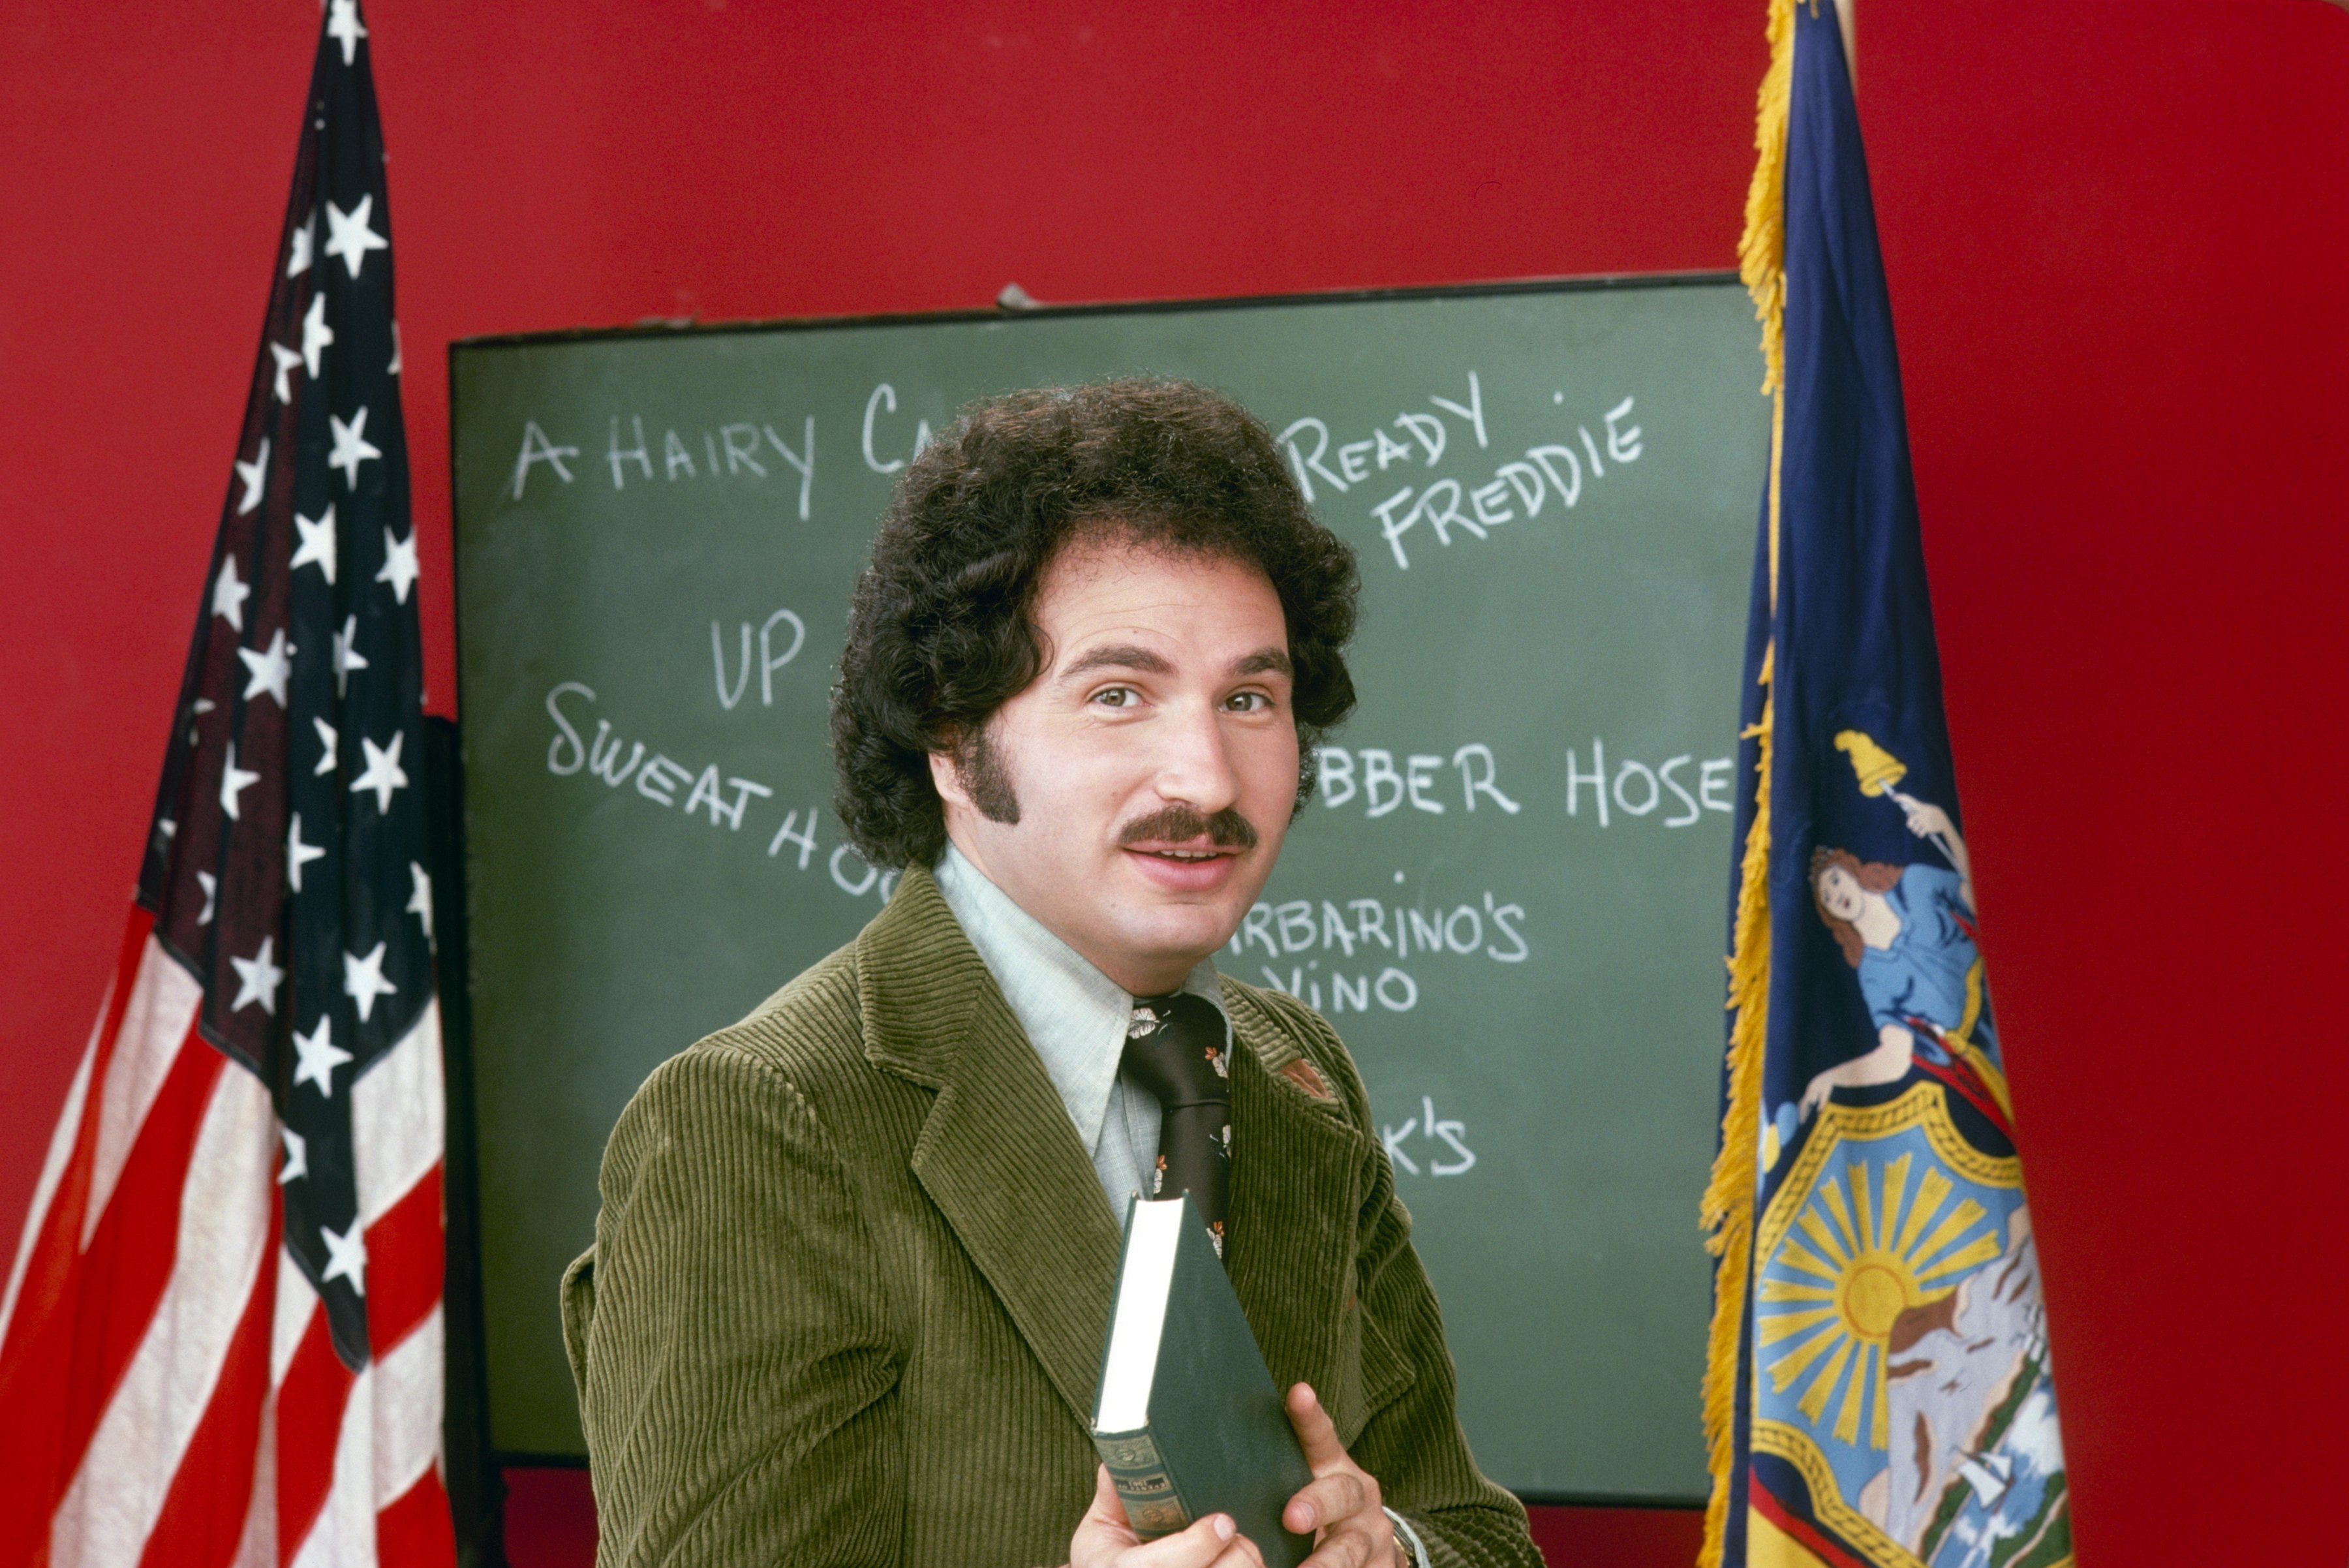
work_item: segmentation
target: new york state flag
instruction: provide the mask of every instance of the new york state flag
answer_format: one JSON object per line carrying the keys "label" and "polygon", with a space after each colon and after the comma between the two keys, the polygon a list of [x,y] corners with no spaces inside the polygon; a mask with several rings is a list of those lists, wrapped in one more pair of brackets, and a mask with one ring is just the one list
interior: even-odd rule
{"label": "new york state flag", "polygon": [[1703,1563],[1754,1568],[2055,1568],[2073,1561],[2066,1480],[2037,1255],[1982,944],[1982,912],[1956,792],[1888,300],[1844,46],[1828,0],[1774,0],[1757,166],[1742,256],[1763,317],[1775,424],[1748,635],[1723,1137],[1704,1216],[1718,1261],[1705,1399],[1713,1480]]}

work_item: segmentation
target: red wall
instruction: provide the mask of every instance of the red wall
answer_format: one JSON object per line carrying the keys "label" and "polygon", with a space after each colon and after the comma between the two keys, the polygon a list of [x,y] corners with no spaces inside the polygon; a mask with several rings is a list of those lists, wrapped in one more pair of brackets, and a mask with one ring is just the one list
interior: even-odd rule
{"label": "red wall", "polygon": [[[2092,1565],[2181,1559],[2337,1564],[2349,1362],[2338,1327],[2349,1145],[2335,1129],[2349,1075],[2334,998],[2349,846],[2332,784],[2342,750],[2349,404],[2349,17],[2313,0],[2013,0],[1997,6],[1860,4],[1860,87],[1902,349],[1953,716],[2046,1269],[2083,1552]],[[452,337],[691,314],[710,317],[979,306],[1012,278],[1047,301],[1206,295],[1731,265],[1762,57],[1759,0],[1456,6],[990,5],[828,7],[535,0],[464,7],[378,0],[370,10],[388,141],[434,706],[450,701],[443,348]],[[0,1240],[12,1237],[117,937],[251,365],[318,11],[311,0],[139,7],[14,0],[0,9],[0,980],[9,1090],[0,1107]],[[1595,1520],[1555,1521],[1601,1560],[1642,1550]]]}

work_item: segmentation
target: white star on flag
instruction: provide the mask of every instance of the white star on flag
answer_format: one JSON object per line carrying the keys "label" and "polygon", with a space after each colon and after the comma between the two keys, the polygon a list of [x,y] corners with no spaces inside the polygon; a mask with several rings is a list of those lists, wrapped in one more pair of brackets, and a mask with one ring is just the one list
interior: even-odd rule
{"label": "white star on flag", "polygon": [[369,227],[372,201],[372,193],[366,195],[349,213],[343,213],[331,200],[325,203],[330,235],[324,248],[326,256],[344,259],[350,277],[357,279],[368,251],[388,249],[388,241]]}
{"label": "white star on flag", "polygon": [[404,731],[396,731],[388,748],[379,748],[370,740],[361,737],[366,764],[361,774],[353,781],[350,787],[354,794],[372,790],[378,794],[378,813],[388,812],[392,793],[409,782],[398,763],[404,740]]}
{"label": "white star on flag", "polygon": [[403,912],[418,915],[429,942],[433,940],[431,906],[431,881],[419,862],[410,861],[411,894]]}
{"label": "white star on flag", "polygon": [[326,851],[323,848],[305,843],[300,836],[301,817],[298,812],[292,815],[289,826],[286,847],[288,858],[287,874],[292,889],[298,893],[302,888],[302,868],[309,861],[325,857]]}
{"label": "white star on flag", "polygon": [[354,64],[357,39],[370,35],[358,18],[356,0],[332,0],[329,17],[326,28],[326,34],[340,45],[346,67]]}
{"label": "white star on flag", "polygon": [[351,1061],[353,1056],[332,1044],[329,1014],[322,1011],[314,1032],[306,1036],[296,1031],[292,1034],[298,1058],[291,1086],[297,1087],[305,1082],[315,1084],[324,1097],[331,1099],[333,1095],[332,1075],[336,1068]]}
{"label": "white star on flag", "polygon": [[250,462],[237,461],[233,464],[238,480],[246,487],[237,508],[238,515],[248,514],[256,509],[262,500],[270,451],[270,440],[265,436],[262,439],[254,459]]}
{"label": "white star on flag", "polygon": [[364,1277],[367,1257],[361,1218],[355,1217],[347,1231],[338,1235],[329,1228],[322,1226],[319,1231],[329,1253],[329,1262],[320,1276],[322,1284],[338,1278],[347,1279],[356,1293],[365,1296]]}
{"label": "white star on flag", "polygon": [[204,902],[197,919],[198,926],[209,924],[214,919],[217,887],[217,878],[212,873],[199,870],[194,874],[204,895]]}
{"label": "white star on flag", "polygon": [[294,518],[300,543],[289,562],[289,572],[306,565],[316,565],[329,587],[335,583],[337,556],[336,510],[330,502],[321,517],[314,520],[295,513]]}
{"label": "white star on flag", "polygon": [[307,1175],[306,1163],[306,1142],[302,1136],[286,1127],[280,1127],[281,1137],[284,1143],[285,1157],[275,1182],[281,1186]]}
{"label": "white star on flag", "polygon": [[328,774],[334,772],[338,763],[338,734],[335,727],[322,719],[313,718],[313,725],[322,743],[322,755],[319,762],[314,768],[314,776]]}
{"label": "white star on flag", "polygon": [[276,990],[285,978],[285,971],[274,963],[274,937],[264,937],[258,951],[251,961],[231,957],[231,962],[239,976],[240,988],[229,1009],[233,1012],[257,1001],[267,1013],[274,1014]]}
{"label": "white star on flag", "polygon": [[398,323],[395,320],[391,324],[392,354],[388,368],[388,373],[394,376],[401,375],[402,364],[402,353]]}
{"label": "white star on flag", "polygon": [[281,404],[290,400],[289,373],[293,368],[305,363],[302,353],[271,340],[267,346],[275,363],[274,378],[273,389],[275,400]]}
{"label": "white star on flag", "polygon": [[274,630],[269,648],[260,652],[242,648],[237,649],[238,656],[249,671],[248,682],[243,693],[247,701],[264,692],[275,700],[281,709],[285,708],[292,658],[296,649],[285,641],[284,629]]}
{"label": "white star on flag", "polygon": [[416,535],[412,527],[406,541],[396,541],[388,527],[384,532],[386,558],[374,581],[389,583],[394,590],[397,601],[404,605],[409,590],[419,575]]}
{"label": "white star on flag", "polygon": [[316,226],[315,210],[305,223],[294,231],[290,241],[285,276],[291,278],[298,275],[311,265]]}
{"label": "white star on flag", "polygon": [[336,337],[325,319],[326,302],[324,292],[315,294],[303,320],[303,340],[302,356],[307,374],[314,379],[319,375],[324,349],[335,342]]}
{"label": "white star on flag", "polygon": [[358,466],[367,459],[382,457],[380,450],[365,440],[364,432],[368,410],[362,405],[349,424],[330,414],[329,419],[334,449],[327,457],[327,466],[345,469],[347,489],[356,490]]}
{"label": "white star on flag", "polygon": [[345,959],[345,991],[354,1001],[362,1023],[367,1022],[377,996],[396,994],[397,987],[381,974],[381,970],[387,949],[386,942],[378,941],[364,959],[347,952]]}
{"label": "white star on flag", "polygon": [[368,661],[354,649],[357,631],[355,614],[348,617],[344,629],[335,635],[332,660],[333,670],[336,677],[338,698],[347,696],[347,675],[352,670],[368,668]]}
{"label": "white star on flag", "polygon": [[230,742],[226,749],[220,796],[221,804],[229,819],[236,819],[239,814],[238,798],[242,791],[258,780],[261,775],[256,772],[239,769],[236,765],[234,742]]}
{"label": "white star on flag", "polygon": [[240,580],[234,556],[225,557],[215,585],[211,604],[212,613],[227,619],[234,630],[243,631],[242,608],[252,589]]}

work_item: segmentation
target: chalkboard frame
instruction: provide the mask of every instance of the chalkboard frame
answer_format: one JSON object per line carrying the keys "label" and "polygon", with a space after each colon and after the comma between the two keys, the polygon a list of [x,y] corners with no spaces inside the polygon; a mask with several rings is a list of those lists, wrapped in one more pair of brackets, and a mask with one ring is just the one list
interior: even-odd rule
{"label": "chalkboard frame", "polygon": [[[448,1337],[444,1430],[461,1561],[502,1563],[502,1471],[506,1468],[585,1468],[581,1455],[500,1449],[492,1443],[486,1374],[487,1350],[480,1246],[479,1151],[471,1096],[472,1042],[468,1002],[471,971],[463,912],[471,908],[463,840],[461,657],[456,657],[450,677],[459,689],[459,719],[451,724],[437,780],[447,792],[448,829],[441,838],[434,902],[450,909],[440,950],[440,986],[444,1001],[444,1051],[448,1054],[450,1157],[443,1162],[448,1263],[443,1311]],[[650,317],[625,326],[477,335],[451,341],[445,364],[448,380],[452,650],[464,646],[455,500],[459,486],[456,432],[461,421],[459,358],[471,350],[639,339],[1019,321],[1548,294],[1722,286],[1739,281],[1733,270],[1705,270],[1551,276],[1446,284],[1135,301],[1110,301],[834,316],[762,317],[706,322],[697,317]],[[1516,1494],[1527,1505],[1674,1511],[1702,1509],[1706,1499],[1528,1490]]]}
{"label": "chalkboard frame", "polygon": [[705,322],[697,317],[648,317],[627,326],[480,335],[452,340],[449,348],[450,427],[456,426],[456,363],[459,354],[481,348],[561,345],[638,338],[957,324],[1289,307],[1313,306],[1732,285],[1740,281],[1734,271],[1702,269],[1644,274],[1609,274],[1194,298],[1074,303],[815,317],[757,317]]}

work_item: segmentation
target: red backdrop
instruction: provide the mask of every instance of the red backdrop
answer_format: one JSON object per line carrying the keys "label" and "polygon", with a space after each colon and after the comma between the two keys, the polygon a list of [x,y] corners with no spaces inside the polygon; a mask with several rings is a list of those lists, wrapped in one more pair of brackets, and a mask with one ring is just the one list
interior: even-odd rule
{"label": "red backdrop", "polygon": [[[2349,218],[2349,16],[2311,0],[2011,0],[1998,6],[1862,4],[1859,88],[1899,332],[1959,754],[2043,1248],[2083,1551],[2092,1564],[2180,1559],[2337,1564],[2349,1532],[2328,1502],[2349,1455],[2338,1241],[2349,1166],[2336,1116],[2349,1085],[2333,998],[2349,840],[2329,792],[2341,749],[2349,329],[2340,283]],[[1759,0],[1402,6],[1056,4],[828,7],[533,0],[466,8],[378,0],[370,13],[388,144],[434,706],[450,701],[443,348],[455,336],[636,320],[975,306],[1013,278],[1047,301],[1195,296],[1732,265],[1762,55]],[[15,0],[0,11],[0,504],[1,817],[0,977],[8,1092],[0,1104],[0,1244],[12,1239],[114,948],[253,359],[318,11],[311,0],[134,7]],[[1546,1526],[1596,1556],[1676,1555],[1686,1526],[1586,1518]]]}

